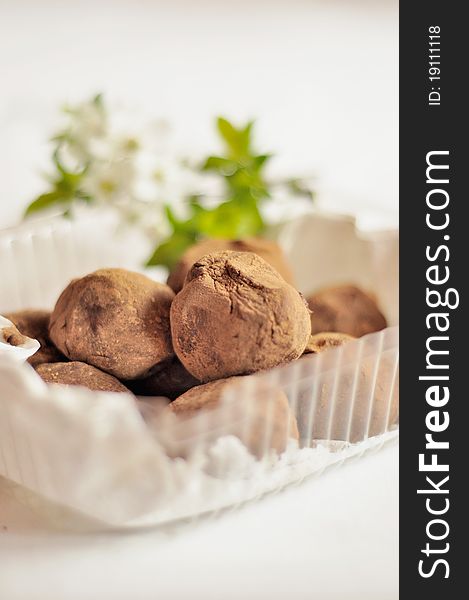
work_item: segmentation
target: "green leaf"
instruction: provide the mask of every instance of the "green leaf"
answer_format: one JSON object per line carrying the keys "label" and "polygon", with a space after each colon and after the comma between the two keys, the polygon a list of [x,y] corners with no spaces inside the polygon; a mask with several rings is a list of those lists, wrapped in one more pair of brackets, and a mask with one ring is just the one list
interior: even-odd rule
{"label": "green leaf", "polygon": [[304,181],[297,179],[291,179],[286,182],[288,188],[292,194],[299,196],[303,196],[313,201],[315,200],[315,195],[313,191],[306,185]]}
{"label": "green leaf", "polygon": [[52,157],[54,165],[56,166],[57,170],[61,176],[56,182],[56,185],[61,186],[68,189],[76,189],[83,177],[87,170],[88,166],[85,166],[81,171],[75,172],[67,170],[61,161],[60,156],[60,145],[54,152]]}
{"label": "green leaf", "polygon": [[238,129],[226,119],[220,116],[217,120],[217,127],[220,134],[226,145],[231,158],[238,159],[248,156],[250,152],[251,140],[251,135],[253,122],[248,122],[244,128]]}
{"label": "green leaf", "polygon": [[255,235],[263,229],[264,225],[255,201],[251,196],[250,200],[239,198],[234,198],[222,203],[212,210],[207,210],[199,212],[193,219],[194,229],[205,237],[218,237],[232,239],[247,236]]}
{"label": "green leaf", "polygon": [[63,176],[69,175],[67,171],[61,162],[59,154],[60,146],[54,150],[52,158],[53,162],[59,173]]}
{"label": "green leaf", "polygon": [[226,119],[220,117],[217,121],[218,130],[226,148],[226,156],[208,156],[201,166],[201,170],[217,173],[225,183],[225,197],[215,208],[206,208],[198,196],[189,197],[190,216],[184,221],[176,219],[170,208],[166,206],[166,216],[173,230],[172,235],[162,244],[157,247],[148,264],[163,264],[170,267],[174,265],[186,248],[199,238],[208,237],[215,237],[231,239],[257,235],[263,231],[265,227],[258,205],[263,200],[269,197],[269,188],[263,176],[263,170],[271,154],[256,154],[252,149],[252,137],[253,121],[240,128],[236,127]]}
{"label": "green leaf", "polygon": [[170,206],[169,205],[165,205],[164,210],[169,223],[173,228],[173,230],[177,230],[180,227],[181,223],[175,216]]}
{"label": "green leaf", "polygon": [[174,232],[170,237],[157,247],[147,262],[145,266],[155,266],[160,265],[168,267],[169,269],[173,268],[181,256],[196,240],[196,235],[188,232]]}
{"label": "green leaf", "polygon": [[227,177],[226,181],[233,195],[238,196],[252,196],[258,199],[261,199],[269,196],[268,187],[261,174],[248,168],[247,168],[237,170],[232,176]]}
{"label": "green leaf", "polygon": [[264,228],[264,224],[255,201],[247,202],[241,208],[239,201],[233,200],[222,204],[217,212],[216,227],[212,233],[213,237],[217,237],[240,238],[258,235]]}
{"label": "green leaf", "polygon": [[[157,246],[148,261],[147,265],[164,265],[171,268],[189,246],[200,238],[209,237],[237,238],[262,234],[265,227],[259,208],[262,202],[270,198],[273,185],[265,177],[265,166],[272,155],[256,153],[253,147],[253,136],[254,122],[250,121],[239,127],[221,116],[217,120],[217,129],[225,150],[219,155],[209,155],[198,168],[203,172],[211,172],[219,177],[225,188],[221,199],[212,198],[210,203],[201,194],[187,197],[188,218],[182,219],[177,216],[169,205],[164,208],[164,216],[172,231],[167,239]],[[49,179],[49,191],[32,202],[27,209],[25,215],[46,209],[56,204],[61,206],[68,216],[75,200],[93,204],[94,198],[82,189],[83,179],[90,165],[82,165],[82,171],[70,171],[62,161],[60,154],[64,144],[70,141],[73,130],[69,128],[55,135],[52,160],[54,167],[53,175]],[[287,186],[292,193],[312,196],[312,192],[299,180],[281,180],[278,185]],[[106,117],[106,110],[101,93],[89,101]],[[81,106],[68,108],[70,119],[80,117]]]}
{"label": "green leaf", "polygon": [[64,198],[62,194],[57,191],[46,193],[41,195],[32,202],[27,208],[24,214],[25,217],[51,207],[57,204],[66,204],[69,200],[68,198]]}
{"label": "green leaf", "polygon": [[239,165],[234,161],[230,159],[225,158],[216,156],[209,156],[206,160],[202,167],[202,171],[210,171],[208,170],[216,171],[225,177],[234,174],[239,167]]}
{"label": "green leaf", "polygon": [[78,189],[75,193],[75,197],[80,200],[84,201],[84,202],[89,204],[93,202],[93,198],[87,193],[82,190]]}
{"label": "green leaf", "polygon": [[262,155],[258,155],[253,157],[253,162],[256,169],[260,170],[265,164],[272,156],[271,154],[264,154]]}
{"label": "green leaf", "polygon": [[103,93],[97,93],[92,100],[92,103],[99,107],[100,108],[104,108],[104,106]]}

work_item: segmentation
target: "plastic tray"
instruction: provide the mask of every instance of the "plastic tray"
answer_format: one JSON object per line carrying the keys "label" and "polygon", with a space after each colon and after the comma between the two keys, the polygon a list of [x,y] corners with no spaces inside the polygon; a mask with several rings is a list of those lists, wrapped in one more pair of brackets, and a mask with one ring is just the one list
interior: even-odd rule
{"label": "plastic tray", "polygon": [[[172,421],[151,402],[136,402],[131,395],[97,393],[84,389],[45,385],[28,364],[3,356],[0,360],[0,475],[18,485],[19,497],[67,527],[124,527],[154,525],[224,509],[278,490],[372,448],[377,448],[398,435],[398,327],[392,327],[322,354],[305,356],[294,363],[241,380],[240,387],[225,396],[218,410],[204,412],[184,422]],[[54,219],[0,234],[0,313],[30,307],[52,307],[56,297],[70,279],[103,266],[139,267],[141,257],[138,248],[115,236],[114,224],[92,214],[75,222]],[[315,215],[287,225],[279,236],[299,272],[304,292],[326,283],[352,281],[374,288],[392,323],[397,317],[397,235],[393,232],[370,236],[358,235],[352,219]],[[300,442],[292,440],[293,419],[280,428],[274,390],[281,389],[287,394],[291,413],[296,417]],[[315,268],[308,256],[318,257],[326,254],[328,269]],[[309,280],[305,269],[312,269]],[[387,273],[385,280],[376,273]]]}

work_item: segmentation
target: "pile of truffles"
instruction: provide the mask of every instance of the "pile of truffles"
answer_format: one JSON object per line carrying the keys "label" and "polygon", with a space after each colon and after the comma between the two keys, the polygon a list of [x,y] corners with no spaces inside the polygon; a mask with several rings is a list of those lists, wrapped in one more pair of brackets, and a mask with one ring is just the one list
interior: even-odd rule
{"label": "pile of truffles", "polygon": [[40,344],[40,349],[27,360],[34,368],[43,363],[53,363],[65,360],[65,358],[52,342],[49,336],[49,330],[50,312],[39,310],[25,310],[19,312],[5,315],[15,326],[22,335],[37,340]]}
{"label": "pile of truffles", "polygon": [[[205,240],[190,248],[171,272],[166,284],[158,283],[141,274],[119,269],[102,269],[71,282],[61,294],[52,313],[31,310],[5,315],[22,334],[39,340],[42,348],[28,360],[45,382],[69,385],[80,385],[96,390],[134,393],[138,395],[163,396],[169,399],[168,412],[185,418],[203,409],[217,408],[226,389],[233,389],[250,375],[298,359],[306,353],[318,353],[387,325],[372,296],[351,285],[322,290],[305,299],[294,287],[291,271],[279,246],[273,242],[259,239],[242,240]],[[255,415],[256,428],[246,444],[258,455],[260,440],[266,437],[260,424],[267,411],[272,416],[271,447],[282,452],[288,437],[298,438],[297,424],[284,391],[280,387],[268,390],[272,402],[257,401]]]}
{"label": "pile of truffles", "polygon": [[251,252],[259,256],[276,269],[286,282],[294,285],[293,274],[279,245],[272,241],[258,238],[247,238],[240,240],[206,239],[190,247],[183,255],[176,265],[171,271],[167,280],[167,284],[177,293],[181,290],[184,285],[187,275],[193,264],[202,258],[203,256],[229,250],[237,252]]}
{"label": "pile of truffles", "polygon": [[370,294],[353,285],[343,285],[339,286],[323,289],[307,297],[307,301],[312,313],[312,333],[331,332],[341,332],[357,338],[370,333],[386,328],[386,319],[377,306],[376,299]]}

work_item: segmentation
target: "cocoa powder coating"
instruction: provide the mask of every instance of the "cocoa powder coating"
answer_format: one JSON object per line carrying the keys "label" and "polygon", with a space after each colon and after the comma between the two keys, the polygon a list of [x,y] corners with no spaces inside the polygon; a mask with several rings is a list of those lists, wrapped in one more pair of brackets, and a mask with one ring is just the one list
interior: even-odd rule
{"label": "cocoa powder coating", "polygon": [[193,264],[205,255],[228,250],[240,252],[252,252],[261,257],[278,271],[283,278],[289,283],[293,285],[294,283],[293,275],[284,255],[282,250],[278,244],[272,241],[260,238],[251,238],[237,240],[215,239],[205,239],[195,244],[188,249],[170,273],[167,282],[170,287],[177,293],[182,289],[187,275]]}
{"label": "cocoa powder coating", "polygon": [[27,360],[34,367],[43,363],[62,361],[66,360],[65,356],[56,348],[50,338],[48,328],[51,313],[49,311],[37,310],[25,310],[5,315],[5,317],[11,321],[23,335],[37,340],[40,344],[40,349]]}
{"label": "cocoa powder coating", "polygon": [[[168,406],[168,410],[182,418],[194,417],[203,410],[213,410],[221,407],[226,394],[231,392],[235,400],[226,405],[227,415],[221,415],[221,423],[225,426],[225,432],[240,438],[254,455],[260,457],[268,450],[273,449],[281,454],[286,448],[288,439],[299,439],[296,421],[290,409],[287,397],[281,389],[260,381],[252,381],[250,386],[251,394],[246,394],[243,385],[251,377],[232,377],[211,382],[193,388],[178,398]],[[230,426],[226,432],[226,425]]]}
{"label": "cocoa powder coating", "polygon": [[338,332],[322,332],[310,336],[308,343],[303,354],[308,354],[310,353],[317,354],[332,348],[340,346],[349,341],[356,339],[352,336]]}
{"label": "cocoa powder coating", "polygon": [[20,333],[18,329],[13,325],[2,329],[2,333],[6,343],[10,345],[15,347],[23,345],[27,340],[28,338]]}
{"label": "cocoa powder coating", "polygon": [[[310,446],[312,441],[328,439],[344,441],[355,443],[389,430],[399,417],[399,395],[396,381],[397,365],[393,356],[383,355],[378,362],[375,355],[362,355],[359,365],[346,359],[339,363],[325,351],[335,346],[341,346],[353,340],[351,336],[338,333],[325,332],[311,336],[310,345],[316,347],[315,353],[325,352],[321,369],[317,369],[307,356],[301,359],[303,377],[298,390],[297,412],[301,443]],[[348,356],[353,357],[353,350]]]}
{"label": "cocoa powder coating", "polygon": [[71,362],[43,363],[36,368],[36,371],[45,382],[49,383],[67,385],[75,385],[82,386],[94,391],[123,392],[130,392],[125,386],[113,376],[103,372],[96,368],[81,362],[73,361]]}
{"label": "cocoa powder coating", "polygon": [[[312,421],[311,435],[313,439],[326,439],[343,440],[354,443],[383,433],[389,430],[399,417],[399,399],[398,384],[393,380],[398,375],[395,360],[384,357],[377,365],[375,357],[367,357],[362,360],[358,369],[354,366],[342,368],[339,374],[332,372],[321,376],[319,380],[317,400]],[[302,409],[300,396],[299,407],[300,430],[302,428],[302,415],[308,411]]]}
{"label": "cocoa powder coating", "polygon": [[172,399],[176,398],[196,385],[200,385],[200,381],[193,377],[176,357],[160,365],[159,369],[146,378],[129,382],[131,388],[137,395],[162,396]]}
{"label": "cocoa powder coating", "polygon": [[50,337],[59,349],[71,360],[82,361],[95,366],[121,379],[133,379],[146,376],[152,368],[173,356],[170,333],[169,312],[174,293],[168,286],[154,281],[143,275],[121,269],[102,269],[70,283],[60,296],[50,319]]}
{"label": "cocoa powder coating", "polygon": [[301,294],[290,285],[263,259],[254,253],[226,251],[205,256],[191,267],[184,287],[174,300],[171,309],[171,327],[174,349],[181,362],[193,376],[203,382],[264,370],[293,360],[301,356],[308,342],[311,328],[309,311]]}
{"label": "cocoa powder coating", "polygon": [[356,337],[360,337],[366,334],[384,329],[387,325],[386,320],[371,295],[353,285],[343,285],[322,290],[308,297],[307,300],[312,313],[311,317],[313,334],[326,331],[331,332],[341,332]]}

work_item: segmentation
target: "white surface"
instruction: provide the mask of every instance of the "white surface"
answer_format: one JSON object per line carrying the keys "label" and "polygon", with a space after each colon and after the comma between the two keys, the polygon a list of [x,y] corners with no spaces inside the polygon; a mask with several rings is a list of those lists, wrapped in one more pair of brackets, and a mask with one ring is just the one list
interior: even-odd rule
{"label": "white surface", "polygon": [[[354,211],[371,210],[387,216],[397,214],[397,1],[247,2],[154,2],[142,0],[103,1],[0,0],[0,133],[0,163],[3,171],[0,198],[0,227],[14,223],[29,200],[43,189],[38,171],[48,165],[48,148],[44,142],[56,118],[56,105],[101,91],[150,115],[167,117],[177,122],[176,135],[182,148],[214,148],[207,130],[213,115],[220,113],[239,119],[259,115],[259,137],[265,148],[280,151],[279,168],[318,173],[321,203]],[[204,598],[316,598],[320,600],[397,599],[397,517],[398,497],[397,450],[396,446],[339,469],[321,478],[216,521],[170,535],[155,532],[121,536],[83,537],[47,535],[39,538],[29,515],[15,516],[17,525],[1,530],[9,509],[5,498],[0,498],[0,599],[5,600]]]}
{"label": "white surface", "polygon": [[[280,600],[291,597],[300,600],[385,600],[398,598],[398,540],[397,536],[398,474],[398,446],[392,446],[326,473],[321,477],[212,521],[202,521],[194,526],[184,526],[172,531],[152,531],[123,535],[77,536],[48,533],[43,536],[29,514],[16,519],[19,525],[6,527],[0,516],[0,599],[5,600],[89,600],[111,598],[116,600],[177,599],[209,600],[250,598]],[[24,534],[17,531],[27,517],[31,522]],[[8,508],[7,499],[0,496],[0,506]],[[10,511],[9,522],[14,523],[15,517]]]}
{"label": "white surface", "polygon": [[391,218],[397,214],[398,166],[398,0],[237,0],[174,0],[165,3],[152,0],[0,0],[0,75],[3,89],[0,95],[0,163],[2,170],[0,197],[0,225],[15,222],[27,202],[44,189],[40,171],[50,167],[50,150],[46,142],[57,120],[57,107],[103,91],[108,99],[130,107],[143,117],[167,117],[174,126],[177,145],[184,153],[202,149],[214,152],[213,118],[219,113],[237,120],[258,117],[258,137],[261,149],[278,153],[274,166],[283,172],[316,175],[321,203],[351,211],[372,211]]}

